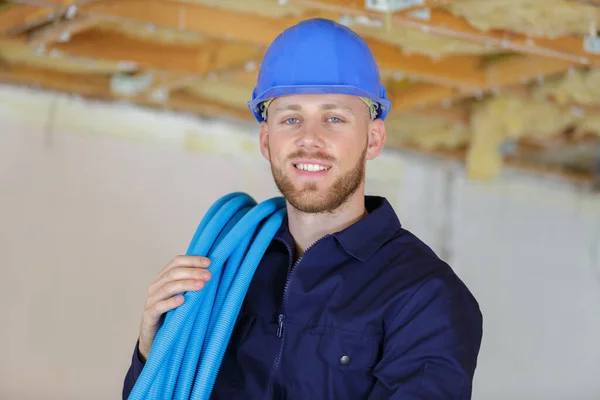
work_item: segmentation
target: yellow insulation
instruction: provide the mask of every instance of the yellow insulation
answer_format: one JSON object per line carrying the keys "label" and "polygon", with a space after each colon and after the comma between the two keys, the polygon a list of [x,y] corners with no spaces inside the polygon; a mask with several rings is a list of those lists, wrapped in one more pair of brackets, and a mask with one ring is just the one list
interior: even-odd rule
{"label": "yellow insulation", "polygon": [[536,98],[543,98],[552,97],[559,105],[568,105],[574,103],[584,105],[600,105],[600,70],[592,70],[588,72],[575,70],[570,71],[559,78],[551,80],[540,86],[533,89],[533,96]]}
{"label": "yellow insulation", "polygon": [[478,146],[484,146],[496,148],[508,138],[517,139],[528,136],[532,137],[545,138],[556,135],[572,125],[586,121],[582,117],[566,108],[562,108],[550,101],[528,99],[522,96],[501,95],[479,103],[472,111],[470,125],[458,123],[433,116],[428,116],[425,110],[422,115],[416,114],[408,114],[390,118],[388,125],[391,132],[391,142],[398,145],[409,142],[428,150],[438,148],[457,148],[465,145],[470,142]]}
{"label": "yellow insulation", "polygon": [[396,146],[400,147],[406,144],[410,144],[426,150],[442,149],[455,149],[466,145],[469,141],[471,134],[470,128],[468,126],[449,121],[442,118],[431,117],[424,113],[421,115],[404,115],[392,117],[387,124],[388,135],[387,142],[392,146]]}
{"label": "yellow insulation", "polygon": [[542,139],[549,139],[560,134],[569,128],[574,127],[576,137],[591,134],[600,135],[600,114],[589,114],[574,112],[571,107],[560,106],[557,102],[546,100],[541,96],[537,98],[525,97],[521,95],[502,95],[492,98],[475,107],[472,113],[471,124],[473,133],[467,157],[467,171],[470,179],[491,179],[499,173],[502,165],[502,157],[498,147],[508,139],[519,139],[525,137],[534,137]]}
{"label": "yellow insulation", "polygon": [[469,124],[458,123],[426,115],[407,115],[392,117],[388,123],[388,143],[392,146],[414,145],[422,150],[429,151],[439,149],[454,149],[468,146],[466,158],[469,179],[479,180],[492,179],[501,171],[503,158],[499,147],[509,139],[518,140],[525,137],[535,137],[539,139],[549,139],[560,134],[569,127],[575,127],[576,135],[595,133],[600,135],[600,115],[583,115],[571,111],[571,107],[563,107],[550,100],[534,99],[521,95],[502,94],[483,101],[473,107]]}
{"label": "yellow insulation", "polygon": [[429,34],[418,29],[413,29],[395,26],[388,30],[385,26],[379,27],[355,25],[350,25],[351,28],[356,30],[360,34],[370,37],[401,47],[404,53],[409,54],[422,54],[430,57],[434,59],[439,59],[449,55],[458,54],[476,54],[478,55],[491,54],[498,51],[497,49],[489,48],[484,45]]}
{"label": "yellow insulation", "polygon": [[478,180],[482,180],[491,179],[498,175],[502,167],[502,156],[498,149],[505,139],[505,135],[502,127],[498,124],[489,124],[489,116],[487,108],[483,107],[480,112],[474,113],[471,120],[471,126],[473,133],[466,157],[466,171],[469,179]]}
{"label": "yellow insulation", "polygon": [[524,136],[545,137],[556,135],[578,120],[578,116],[567,109],[560,108],[550,101],[535,99],[529,99],[522,96],[500,95],[487,101],[480,107],[476,107],[472,116],[477,119],[478,123],[494,132],[498,129],[505,137],[518,139]]}
{"label": "yellow insulation", "polygon": [[542,85],[537,86],[532,89],[532,97],[536,100],[551,99],[554,108],[548,113],[565,115],[569,114],[574,128],[574,135],[576,138],[586,135],[595,135],[600,136],[600,70],[595,69],[587,71],[572,70],[560,77],[547,81]]}
{"label": "yellow insulation", "polygon": [[447,7],[453,14],[466,18],[470,24],[479,29],[485,31],[496,29],[505,29],[536,37],[542,37],[555,38],[574,34],[579,35],[589,34],[591,28],[600,26],[600,8],[581,3],[562,0],[453,0]]}
{"label": "yellow insulation", "polygon": [[220,80],[200,79],[186,88],[189,92],[205,99],[212,100],[219,103],[242,108],[242,109],[247,107],[247,102],[251,95],[253,88],[239,85],[231,85],[226,82]]}
{"label": "yellow insulation", "polygon": [[600,136],[600,115],[589,115],[579,121],[575,128],[574,135],[575,138],[580,138],[584,136],[592,136],[590,135]]}

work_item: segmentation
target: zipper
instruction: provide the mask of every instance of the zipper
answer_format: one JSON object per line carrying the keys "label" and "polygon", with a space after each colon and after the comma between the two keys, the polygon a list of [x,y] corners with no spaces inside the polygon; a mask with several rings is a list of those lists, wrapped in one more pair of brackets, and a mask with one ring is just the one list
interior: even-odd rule
{"label": "zipper", "polygon": [[281,338],[282,336],[284,319],[284,315],[283,314],[279,314],[278,321],[277,337]]}
{"label": "zipper", "polygon": [[287,303],[288,289],[290,282],[297,267],[310,249],[316,245],[320,241],[330,236],[329,234],[328,234],[309,245],[302,256],[292,265],[292,259],[293,252],[289,245],[285,242],[284,243],[290,255],[290,264],[292,266],[288,271],[284,287],[282,305],[278,316],[277,337],[281,339],[279,349],[272,366],[272,371],[267,386],[264,399],[271,390],[271,384],[280,363],[283,351],[285,336],[285,311]]}
{"label": "zipper", "polygon": [[[283,294],[283,299],[282,304],[278,318],[278,322],[277,337],[282,338],[283,342],[283,332],[284,328],[285,312],[287,301],[287,294],[290,281],[296,268],[303,258],[304,255],[298,259],[288,271],[284,287]],[[292,254],[292,251],[286,243],[286,247],[287,247],[290,254]],[[280,353],[283,346],[281,344],[280,349]],[[292,260],[290,255],[290,265]],[[313,246],[311,245],[309,248]]]}

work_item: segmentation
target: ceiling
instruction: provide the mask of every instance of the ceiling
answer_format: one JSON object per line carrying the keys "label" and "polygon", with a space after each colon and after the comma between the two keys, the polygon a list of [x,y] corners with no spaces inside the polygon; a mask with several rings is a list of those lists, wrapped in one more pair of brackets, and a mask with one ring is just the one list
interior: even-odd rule
{"label": "ceiling", "polygon": [[149,0],[23,0],[10,2],[0,0],[0,82],[66,92],[94,99],[128,101],[145,106],[187,112],[201,116],[253,120],[245,104],[252,92],[258,65],[267,46],[284,29],[307,17],[327,17],[348,25],[366,38],[380,65],[388,94],[394,103],[387,123],[389,147],[464,161],[469,179],[493,180],[505,165],[600,188],[600,38],[596,37],[600,20],[600,0]]}

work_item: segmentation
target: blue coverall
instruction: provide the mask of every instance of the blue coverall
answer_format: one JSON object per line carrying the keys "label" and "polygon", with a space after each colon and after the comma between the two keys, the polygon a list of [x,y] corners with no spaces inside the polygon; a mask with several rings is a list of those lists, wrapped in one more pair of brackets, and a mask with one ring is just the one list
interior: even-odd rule
{"label": "blue coverall", "polygon": [[[216,380],[212,398],[226,400],[294,399],[307,400],[393,399],[402,400],[465,400],[471,398],[473,378],[482,339],[482,315],[476,299],[448,265],[417,237],[402,227],[396,213],[384,197],[364,196],[369,215],[344,230],[324,237],[312,245],[300,259],[296,260],[294,242],[285,222],[270,245],[254,275]],[[123,397],[127,398],[143,367],[136,344],[123,387]]]}

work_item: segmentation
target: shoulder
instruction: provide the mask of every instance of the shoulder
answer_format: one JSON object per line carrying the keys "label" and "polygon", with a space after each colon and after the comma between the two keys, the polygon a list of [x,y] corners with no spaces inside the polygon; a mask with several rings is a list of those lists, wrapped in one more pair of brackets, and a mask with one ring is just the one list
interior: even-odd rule
{"label": "shoulder", "polygon": [[472,292],[449,264],[438,256],[431,247],[411,232],[401,227],[379,250],[379,254],[384,256],[388,261],[382,266],[387,270],[382,272],[399,283],[396,289],[404,295],[398,297],[396,302],[390,308],[391,314],[395,315],[411,310],[409,308],[432,307],[448,316],[462,314],[471,320],[473,324],[481,324],[482,314],[478,302]]}

